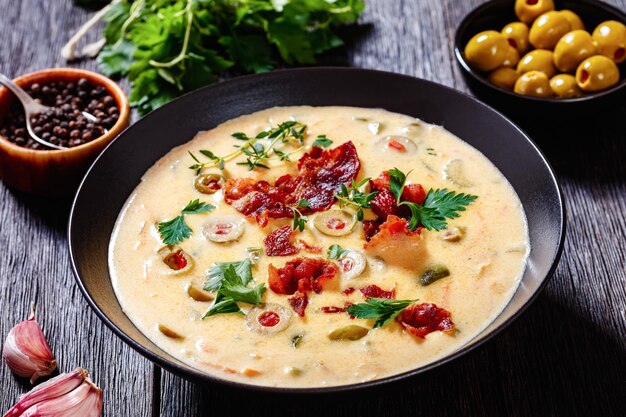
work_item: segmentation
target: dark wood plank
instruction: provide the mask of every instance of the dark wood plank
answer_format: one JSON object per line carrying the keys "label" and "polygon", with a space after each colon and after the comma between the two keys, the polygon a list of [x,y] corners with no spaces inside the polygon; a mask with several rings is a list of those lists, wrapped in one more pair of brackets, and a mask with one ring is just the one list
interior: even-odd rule
{"label": "dark wood plank", "polygon": [[[3,312],[0,318],[0,336],[3,340],[11,327],[28,316],[31,302],[36,303],[38,319],[41,323],[59,362],[59,369],[66,372],[80,365],[90,371],[94,381],[104,389],[104,415],[115,416],[150,416],[152,383],[152,365],[114,336],[91,311],[77,287],[70,267],[66,239],[66,230],[70,201],[38,199],[15,192],[0,184],[0,247],[4,248],[0,266],[0,303]],[[41,1],[37,0],[18,1],[0,0],[0,72],[12,76],[43,68],[66,65],[59,54],[61,46],[74,30],[87,18],[89,12],[74,7],[72,0]],[[5,412],[31,385],[15,379],[3,363],[0,367],[0,412]],[[76,65],[94,70],[95,62],[83,62]],[[93,33],[92,40],[96,39],[97,33]]]}

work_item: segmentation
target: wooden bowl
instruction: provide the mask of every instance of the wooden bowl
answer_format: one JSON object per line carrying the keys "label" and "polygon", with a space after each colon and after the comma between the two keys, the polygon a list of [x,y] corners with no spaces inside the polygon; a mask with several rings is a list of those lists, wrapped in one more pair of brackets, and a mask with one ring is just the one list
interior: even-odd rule
{"label": "wooden bowl", "polygon": [[[65,68],[54,68],[41,70],[20,76],[13,81],[24,88],[34,83],[46,83],[56,81],[76,81],[81,78],[86,78],[94,84],[105,87],[114,99],[120,111],[120,115],[114,126],[105,134],[85,144],[62,150],[35,150],[19,146],[0,135],[0,177],[4,183],[18,190],[38,195],[55,196],[72,194],[76,189],[86,170],[108,143],[117,136],[128,126],[130,118],[130,109],[128,100],[121,88],[113,81],[99,74],[81,69]],[[16,98],[7,88],[3,87],[0,90],[0,125],[4,122],[4,118]]]}

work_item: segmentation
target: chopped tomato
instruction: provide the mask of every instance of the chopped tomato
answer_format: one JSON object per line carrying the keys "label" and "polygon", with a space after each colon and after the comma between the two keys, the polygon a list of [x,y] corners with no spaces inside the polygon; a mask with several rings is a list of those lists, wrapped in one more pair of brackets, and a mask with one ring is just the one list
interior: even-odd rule
{"label": "chopped tomato", "polygon": [[334,306],[325,306],[320,309],[325,313],[330,313],[328,314],[335,313],[340,313],[345,311],[343,308]]}
{"label": "chopped tomato", "polygon": [[455,327],[450,318],[451,314],[450,312],[434,304],[426,303],[414,304],[408,307],[399,314],[396,319],[405,330],[417,337],[423,339],[428,334],[435,331],[442,331],[448,333],[453,332]]}
{"label": "chopped tomato", "polygon": [[183,253],[182,250],[177,252],[173,255],[173,257],[174,261],[178,270],[182,269],[186,267],[188,262]]}
{"label": "chopped tomato", "polygon": [[353,293],[356,289],[353,287],[349,287],[342,291],[342,294],[347,296]]}
{"label": "chopped tomato", "polygon": [[329,229],[336,230],[341,230],[345,228],[346,226],[346,222],[340,219],[334,218],[332,218],[327,221],[326,225]]}
{"label": "chopped tomato", "polygon": [[402,144],[399,142],[395,140],[392,140],[388,142],[388,147],[391,148],[392,148],[400,152],[404,152],[406,151],[406,147]]}
{"label": "chopped tomato", "polygon": [[402,195],[402,199],[406,201],[412,202],[420,205],[423,204],[426,197],[426,194],[421,184],[409,184],[404,187]]}

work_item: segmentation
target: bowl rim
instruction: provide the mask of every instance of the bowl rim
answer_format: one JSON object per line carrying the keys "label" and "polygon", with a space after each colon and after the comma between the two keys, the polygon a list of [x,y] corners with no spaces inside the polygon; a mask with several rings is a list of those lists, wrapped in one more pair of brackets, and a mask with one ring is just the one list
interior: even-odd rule
{"label": "bowl rim", "polygon": [[[46,157],[65,156],[75,152],[79,152],[102,146],[103,141],[105,143],[109,142],[121,133],[127,125],[130,118],[130,106],[128,98],[122,89],[116,82],[105,76],[96,72],[84,69],[67,67],[60,67],[56,68],[47,68],[23,74],[11,80],[20,86],[46,80],[52,80],[60,74],[70,75],[72,77],[58,77],[61,78],[87,78],[91,81],[101,85],[105,87],[115,100],[120,110],[119,116],[115,123],[108,132],[90,141],[83,144],[65,149],[31,149],[17,145],[4,136],[0,135],[0,147],[5,147],[14,152],[33,157]],[[0,84],[0,98],[6,94],[11,94],[9,89]]]}
{"label": "bowl rim", "polygon": [[[473,69],[465,59],[463,51],[465,45],[461,45],[461,39],[467,29],[466,27],[478,17],[497,4],[510,3],[508,0],[490,0],[475,8],[466,15],[457,26],[454,38],[454,55],[459,65],[463,71],[481,84],[486,86],[496,92],[501,93],[519,100],[538,103],[552,103],[573,104],[582,102],[586,102],[621,92],[626,88],[626,73],[621,75],[621,79],[618,84],[606,90],[586,94],[579,97],[570,98],[540,97],[519,94],[495,85],[489,82],[481,72]],[[626,13],[612,5],[603,2],[599,0],[574,0],[577,2],[604,9],[605,11],[614,15],[613,20],[617,20],[626,25]]]}
{"label": "bowl rim", "polygon": [[[291,73],[334,72],[360,72],[377,76],[390,76],[408,80],[418,80],[463,96],[479,106],[491,111],[509,123],[512,129],[517,130],[536,152],[548,171],[550,180],[554,186],[560,217],[558,245],[552,257],[550,267],[536,290],[521,307],[506,320],[476,342],[474,338],[451,354],[424,366],[371,381],[342,385],[323,387],[275,387],[243,383],[222,378],[172,362],[153,352],[134,340],[114,324],[98,306],[87,290],[78,271],[72,236],[73,232],[73,221],[79,197],[91,172],[109,148],[120,139],[122,135],[112,140],[91,165],[83,178],[73,199],[67,229],[71,267],[77,284],[88,303],[97,316],[119,337],[136,351],[157,365],[177,375],[196,382],[210,383],[224,387],[256,393],[316,396],[343,393],[353,393],[393,384],[406,379],[432,370],[450,362],[483,345],[497,335],[519,317],[536,299],[540,295],[557,268],[564,246],[566,227],[566,210],[562,190],[554,171],[544,154],[524,131],[500,112],[474,97],[444,85],[412,76],[385,71],[347,67],[335,67],[323,66],[276,70],[265,73],[240,76],[203,87],[180,96],[164,105],[168,107],[175,106],[179,100],[192,94],[201,94],[208,89],[236,84],[253,78],[264,79],[269,82],[276,77],[287,76]],[[147,114],[142,120],[154,117],[158,109]],[[136,123],[126,129],[125,132],[137,127],[141,123]]]}

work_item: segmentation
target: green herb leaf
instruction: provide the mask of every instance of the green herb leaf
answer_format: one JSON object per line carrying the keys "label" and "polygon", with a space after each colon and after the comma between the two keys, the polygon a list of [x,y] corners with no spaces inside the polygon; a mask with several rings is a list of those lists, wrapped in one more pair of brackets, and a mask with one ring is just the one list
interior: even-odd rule
{"label": "green herb leaf", "polygon": [[222,283],[225,279],[225,272],[231,268],[234,268],[236,273],[241,279],[242,284],[247,286],[253,280],[252,273],[251,264],[250,260],[247,258],[241,261],[217,263],[210,268],[207,275],[207,280],[204,285],[204,290],[209,291],[217,291],[221,288]]}
{"label": "green herb leaf", "polygon": [[243,313],[239,307],[236,301],[232,298],[223,298],[219,301],[214,303],[208,311],[204,314],[203,319],[214,315],[223,314],[235,313],[243,315]]}
{"label": "green herb leaf", "polygon": [[200,201],[197,199],[189,202],[182,211],[180,215],[168,221],[163,221],[158,224],[158,230],[163,243],[167,245],[175,245],[190,237],[193,231],[187,224],[184,217],[187,214],[198,214],[208,212],[216,208],[214,206]]}
{"label": "green herb leaf", "polygon": [[426,229],[439,231],[447,228],[447,219],[451,219],[459,217],[458,212],[465,211],[467,206],[476,200],[478,196],[462,193],[458,193],[444,189],[429,190],[422,205],[407,201],[401,201],[403,189],[404,189],[407,176],[395,167],[387,173],[390,175],[390,189],[396,199],[398,205],[404,205],[408,206],[411,212],[411,218],[409,224],[409,229],[413,232],[421,223]]}
{"label": "green herb leaf", "polygon": [[218,314],[241,312],[236,302],[242,302],[254,305],[258,305],[262,303],[262,297],[266,290],[264,282],[252,288],[248,288],[247,285],[252,279],[250,262],[248,258],[240,262],[234,262],[218,264],[212,268],[209,273],[209,278],[205,284],[204,290],[217,291],[217,294],[214,303],[205,314],[203,318]]}
{"label": "green herb leaf", "polygon": [[306,208],[310,206],[310,203],[308,199],[302,198],[298,201],[298,207]]}
{"label": "green herb leaf", "polygon": [[332,145],[333,141],[327,138],[326,135],[319,135],[313,143],[312,146],[323,147],[321,148],[326,148]]}
{"label": "green herb leaf", "polygon": [[339,245],[338,244],[334,244],[329,247],[329,248],[327,252],[328,258],[331,259],[338,260],[346,256],[350,251],[343,248]]}
{"label": "green herb leaf", "polygon": [[308,221],[308,217],[303,215],[296,207],[291,207],[291,209],[293,213],[293,222],[292,227],[293,231],[298,230],[302,233],[305,229]]}
{"label": "green herb leaf", "polygon": [[392,320],[403,310],[418,300],[392,300],[376,298],[371,298],[362,303],[354,304],[346,307],[345,311],[353,317],[365,319],[377,319],[374,325],[374,329],[383,326]]}
{"label": "green herb leaf", "polygon": [[351,206],[357,208],[357,220],[362,221],[364,216],[363,209],[371,208],[371,202],[379,192],[365,193],[361,192],[359,188],[366,184],[371,178],[366,178],[356,184],[353,179],[350,186],[346,187],[343,183],[339,192],[334,195],[341,207],[346,206]]}

